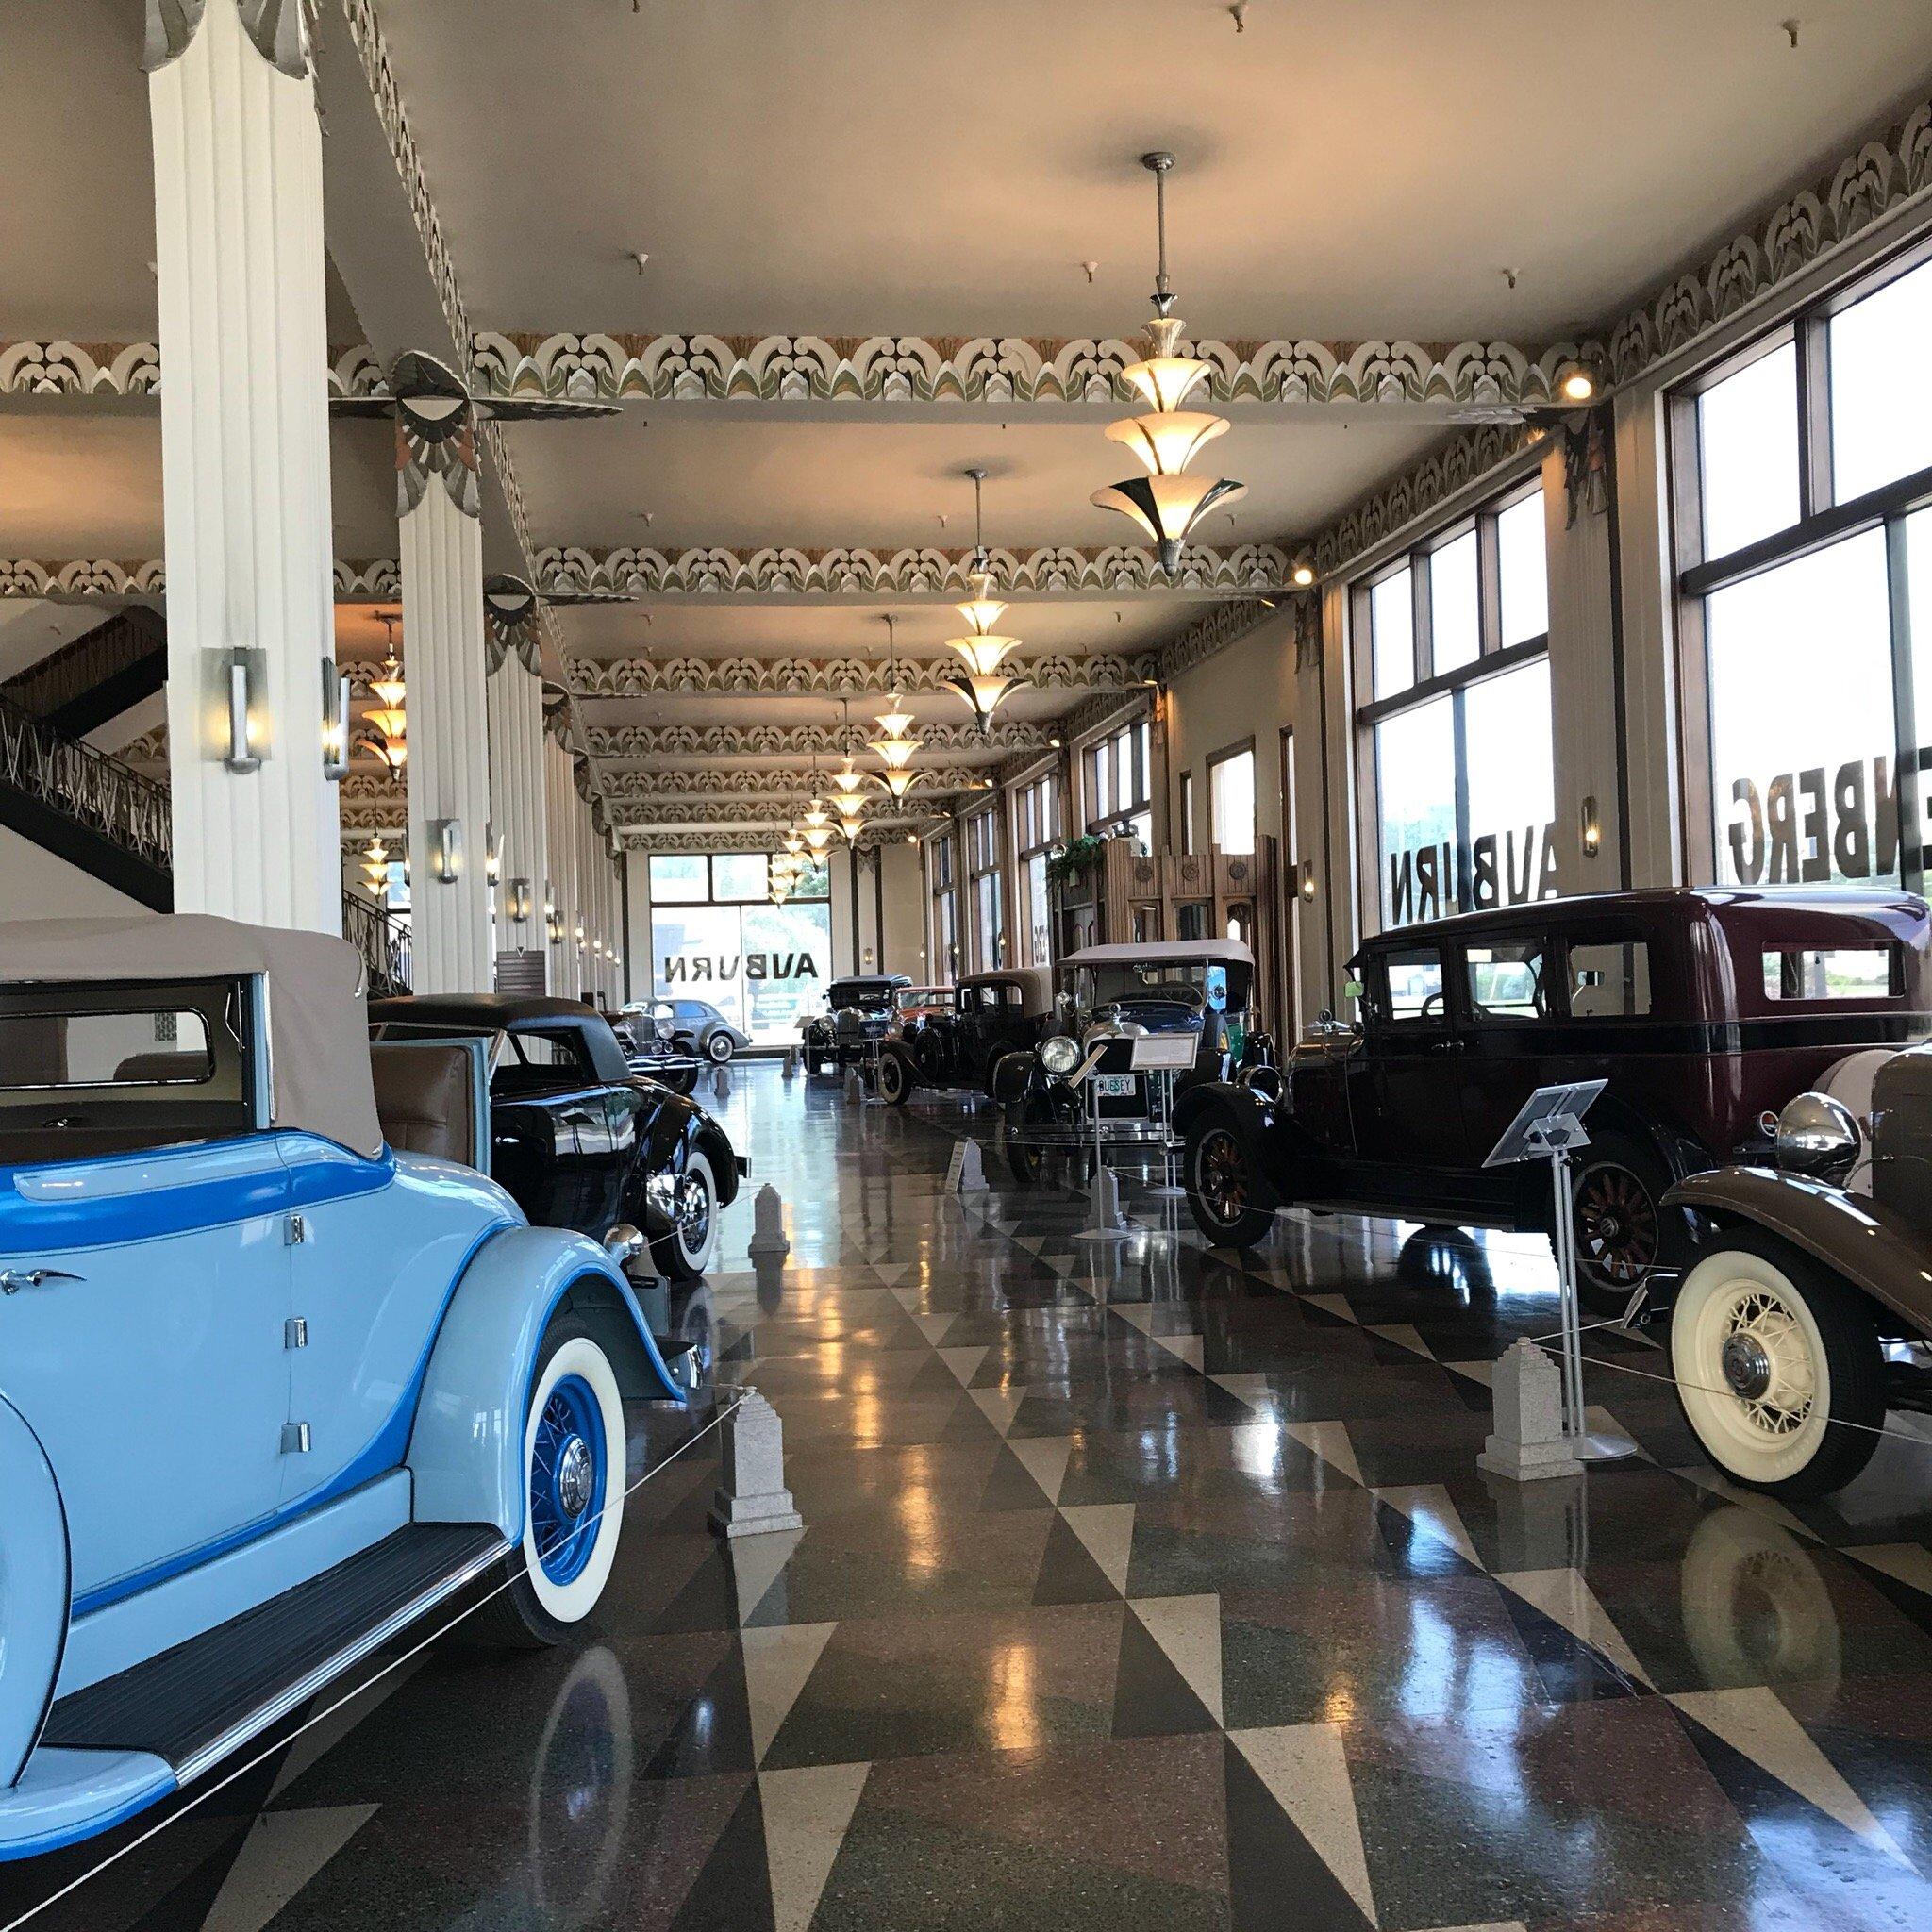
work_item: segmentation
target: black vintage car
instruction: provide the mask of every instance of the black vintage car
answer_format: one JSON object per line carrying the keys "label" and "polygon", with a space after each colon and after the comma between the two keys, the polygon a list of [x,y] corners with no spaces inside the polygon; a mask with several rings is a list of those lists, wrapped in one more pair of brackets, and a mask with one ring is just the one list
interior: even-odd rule
{"label": "black vintage car", "polygon": [[635,1006],[625,1008],[611,1024],[632,1075],[660,1082],[682,1095],[693,1093],[705,1064],[666,1033],[650,1008]]}
{"label": "black vintage car", "polygon": [[[383,1042],[482,1036],[490,1041],[489,1170],[536,1224],[574,1228],[601,1241],[620,1223],[642,1230],[656,1273],[675,1284],[702,1276],[716,1248],[718,1210],[733,1199],[747,1167],[718,1123],[692,1101],[652,1080],[634,1076],[608,1022],[577,1001],[546,997],[475,994],[392,998],[370,1003],[371,1034]],[[396,1057],[378,1057],[378,1081],[397,1066]]]}
{"label": "black vintage car", "polygon": [[1929,924],[1925,901],[1895,892],[1788,893],[1684,889],[1585,896],[1470,914],[1401,928],[1367,942],[1349,964],[1360,1022],[1318,1024],[1283,1070],[1195,1088],[1175,1108],[1187,1141],[1185,1179],[1196,1223],[1210,1241],[1241,1247],[1260,1240],[1279,1206],[1381,1214],[1444,1225],[1548,1229],[1548,1177],[1540,1163],[1485,1168],[1484,1158],[1536,1087],[1603,1077],[1609,1083],[1585,1121],[1591,1142],[1576,1163],[1574,1208],[1582,1300],[1598,1315],[1621,1314],[1639,1289],[1689,1258],[1691,1221],[1664,1198],[1674,1180],[1729,1159],[1758,1160],[1770,1153],[1763,1120],[1853,1051],[1923,1038],[1931,1020],[1921,982]]}
{"label": "black vintage car", "polygon": [[802,1018],[803,1058],[808,1076],[854,1065],[867,1066],[894,1014],[897,992],[911,983],[907,974],[849,975],[832,980],[826,988],[826,1010]]}
{"label": "black vintage car", "polygon": [[1050,1167],[1071,1181],[1090,1177],[1104,1146],[1124,1145],[1165,1153],[1170,1141],[1169,1095],[1177,1101],[1194,1086],[1273,1062],[1272,1041],[1249,1024],[1254,973],[1252,952],[1241,941],[1206,940],[1091,946],[1062,961],[1066,986],[1037,1044],[1003,1055],[991,1072],[991,1092],[1001,1108],[1003,1151],[1016,1180],[1031,1182]]}
{"label": "black vintage car", "polygon": [[963,1087],[991,1093],[992,1069],[1002,1054],[1037,1045],[1056,1013],[1051,973],[1047,968],[1011,968],[967,975],[950,990],[925,990],[934,996],[894,1017],[880,1045],[876,1077],[878,1096],[889,1104],[903,1105],[916,1087]]}

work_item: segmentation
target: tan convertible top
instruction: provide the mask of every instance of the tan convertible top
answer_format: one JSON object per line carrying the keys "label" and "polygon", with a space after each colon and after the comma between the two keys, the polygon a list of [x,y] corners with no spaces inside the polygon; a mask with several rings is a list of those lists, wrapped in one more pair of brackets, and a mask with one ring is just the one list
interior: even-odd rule
{"label": "tan convertible top", "polygon": [[258,927],[203,914],[0,923],[0,984],[142,981],[266,975],[269,989],[273,1122],[278,1127],[309,1131],[373,1158],[384,1144],[374,1096],[366,1012],[365,963],[356,948],[339,938],[313,932]]}

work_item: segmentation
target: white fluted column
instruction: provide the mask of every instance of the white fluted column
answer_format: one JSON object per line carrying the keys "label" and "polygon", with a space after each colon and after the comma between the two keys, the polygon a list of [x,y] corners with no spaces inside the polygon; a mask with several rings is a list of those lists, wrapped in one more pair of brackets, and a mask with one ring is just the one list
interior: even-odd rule
{"label": "white fluted column", "polygon": [[[508,600],[526,594],[526,586],[507,592],[505,579],[491,579],[485,585],[486,623],[491,628],[491,656],[497,660],[487,680],[491,791],[494,824],[500,846],[495,943],[497,951],[533,951],[547,958],[549,951],[542,911],[547,879],[546,741],[543,731],[540,677],[533,672],[535,599],[521,607]],[[517,883],[527,886],[528,907],[523,918],[513,917]]]}
{"label": "white fluted column", "polygon": [[[493,987],[486,858],[490,800],[483,660],[481,522],[457,506],[434,478],[399,525],[406,662],[408,683],[408,835],[410,857],[414,990],[420,993],[480,991]],[[440,854],[446,856],[450,825],[458,842],[453,878],[439,875]]]}
{"label": "white fluted column", "polygon": [[569,753],[553,740],[546,739],[547,824],[550,896],[561,940],[551,948],[551,991],[562,997],[577,997],[581,991],[581,982],[575,936],[578,916],[576,840],[576,800]]}
{"label": "white fluted column", "polygon": [[[337,789],[324,777],[323,665],[334,657],[328,420],[320,372],[326,364],[322,145],[298,0],[266,0],[244,28],[236,0],[208,0],[201,14],[148,0],[146,54],[154,157],[159,339],[167,371],[161,401],[175,901],[177,910],[220,913],[253,923],[340,932],[341,897]],[[248,682],[246,744],[234,744],[228,700],[234,665]],[[232,769],[236,755],[261,758],[255,770]]]}

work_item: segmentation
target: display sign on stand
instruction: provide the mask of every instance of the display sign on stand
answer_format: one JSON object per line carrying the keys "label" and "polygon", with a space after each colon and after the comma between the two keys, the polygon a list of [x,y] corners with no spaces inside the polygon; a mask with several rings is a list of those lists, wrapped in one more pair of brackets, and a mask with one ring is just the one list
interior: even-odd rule
{"label": "display sign on stand", "polygon": [[1550,1167],[1552,1192],[1552,1237],[1559,1285],[1564,1435],[1576,1457],[1586,1462],[1622,1459],[1639,1454],[1635,1441],[1616,1430],[1588,1430],[1583,1392],[1581,1330],[1571,1177],[1573,1156],[1591,1143],[1581,1118],[1608,1084],[1601,1078],[1538,1089],[1532,1093],[1485,1159],[1486,1168],[1546,1159]]}
{"label": "display sign on stand", "polygon": [[1175,1079],[1179,1073],[1191,1069],[1197,1058],[1198,1041],[1193,1034],[1149,1034],[1135,1037],[1131,1042],[1131,1065],[1133,1072],[1158,1083],[1161,1104],[1158,1112],[1162,1126],[1162,1176],[1159,1182],[1150,1185],[1143,1191],[1153,1198],[1185,1199],[1186,1190],[1179,1182],[1177,1168],[1180,1148],[1172,1136]]}

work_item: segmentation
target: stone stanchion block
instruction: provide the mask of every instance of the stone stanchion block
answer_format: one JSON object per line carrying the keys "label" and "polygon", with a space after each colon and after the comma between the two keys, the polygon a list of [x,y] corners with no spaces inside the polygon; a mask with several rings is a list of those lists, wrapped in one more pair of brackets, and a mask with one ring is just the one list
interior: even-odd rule
{"label": "stone stanchion block", "polygon": [[749,1256],[755,1259],[785,1257],[790,1251],[790,1243],[784,1230],[782,1200],[774,1187],[768,1182],[758,1189],[754,1201],[754,1229],[748,1251]]}
{"label": "stone stanchion block", "polygon": [[722,1424],[721,1477],[709,1516],[710,1527],[728,1539],[773,1532],[800,1530],[804,1526],[784,1479],[782,1424],[777,1412],[755,1389],[748,1389]]}
{"label": "stone stanchion block", "polygon": [[787,1046],[782,1062],[781,1077],[788,1081],[796,1077],[799,1070],[799,1054],[796,1044]]}
{"label": "stone stanchion block", "polygon": [[969,1138],[959,1143],[957,1176],[954,1184],[958,1191],[963,1193],[986,1192],[989,1187],[981,1147],[976,1140]]}
{"label": "stone stanchion block", "polygon": [[843,1087],[844,1099],[849,1104],[863,1104],[865,1097],[864,1082],[858,1066],[848,1066],[845,1072]]}
{"label": "stone stanchion block", "polygon": [[1479,1468],[1516,1482],[1577,1475],[1583,1468],[1563,1430],[1560,1376],[1556,1363],[1531,1341],[1524,1339],[1513,1345],[1495,1365],[1492,1380],[1494,1427],[1477,1459]]}
{"label": "stone stanchion block", "polygon": [[1085,1241],[1108,1241],[1124,1239],[1130,1230],[1121,1206],[1117,1175],[1103,1161],[1098,1164],[1089,1190],[1090,1224],[1076,1232],[1076,1239]]}
{"label": "stone stanchion block", "polygon": [[715,1067],[713,1077],[713,1087],[716,1097],[722,1101],[729,1098],[732,1089],[732,1079],[728,1065],[720,1064]]}

